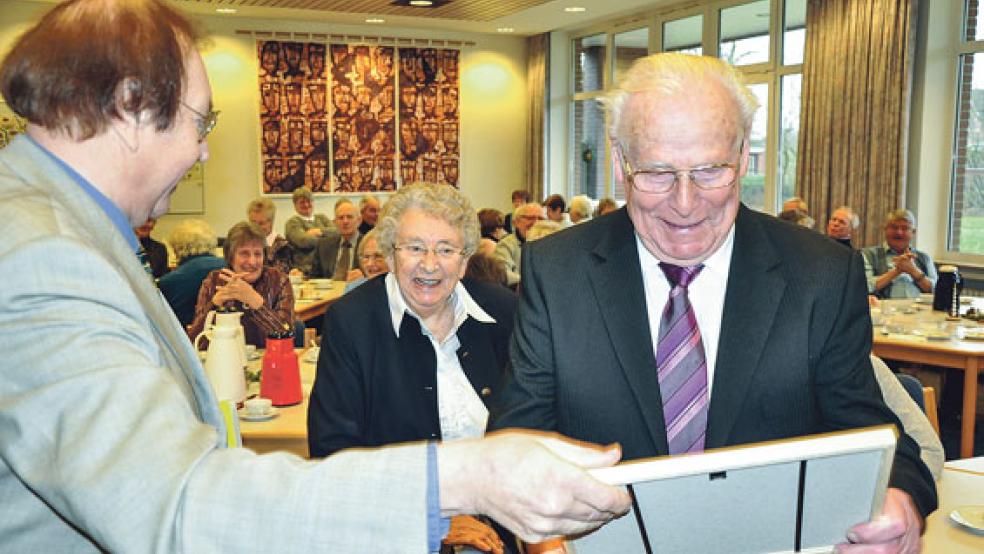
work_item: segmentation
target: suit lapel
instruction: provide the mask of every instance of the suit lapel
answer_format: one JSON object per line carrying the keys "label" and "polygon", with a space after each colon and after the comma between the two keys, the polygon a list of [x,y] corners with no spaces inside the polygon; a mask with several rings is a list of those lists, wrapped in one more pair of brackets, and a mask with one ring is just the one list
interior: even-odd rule
{"label": "suit lapel", "polygon": [[711,400],[709,408],[706,447],[711,448],[725,445],[735,421],[748,393],[748,388],[758,366],[760,357],[770,334],[785,287],[785,281],[777,269],[781,261],[768,236],[757,220],[757,216],[742,205],[736,222],[734,245],[724,305]]}
{"label": "suit lapel", "polygon": [[633,392],[635,400],[647,423],[647,427],[657,454],[664,454],[668,451],[663,413],[648,318],[641,268],[632,225],[624,208],[611,217],[611,224],[599,226],[599,240],[591,251],[596,263],[589,266],[588,272],[607,333],[620,366]]}

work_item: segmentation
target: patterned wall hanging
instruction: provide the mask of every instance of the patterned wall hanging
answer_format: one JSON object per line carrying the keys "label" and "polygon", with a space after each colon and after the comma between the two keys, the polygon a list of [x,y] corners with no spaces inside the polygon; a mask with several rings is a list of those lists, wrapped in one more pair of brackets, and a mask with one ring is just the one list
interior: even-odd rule
{"label": "patterned wall hanging", "polygon": [[332,44],[330,48],[332,81],[331,85],[332,107],[332,149],[333,171],[332,192],[349,192],[390,191],[396,188],[395,171],[395,83],[393,47],[355,46]]}
{"label": "patterned wall hanging", "polygon": [[400,128],[400,171],[401,183],[408,184],[417,181],[423,181],[449,184],[457,187],[459,180],[459,70],[459,50],[400,48],[400,102],[399,106]]}
{"label": "patterned wall hanging", "polygon": [[263,192],[269,194],[290,193],[299,186],[306,186],[316,192],[328,192],[328,128],[326,48],[325,44],[272,41],[257,41],[259,64],[261,147],[261,161],[263,169]]}

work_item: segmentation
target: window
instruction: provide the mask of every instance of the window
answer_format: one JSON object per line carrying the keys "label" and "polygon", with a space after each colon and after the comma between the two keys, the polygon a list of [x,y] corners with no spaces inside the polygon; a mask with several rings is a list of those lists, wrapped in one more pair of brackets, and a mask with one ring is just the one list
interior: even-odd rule
{"label": "window", "polygon": [[663,23],[662,44],[661,51],[668,52],[679,52],[696,55],[702,55],[703,16],[699,14],[692,16],[673,20]]}
{"label": "window", "polygon": [[770,4],[769,0],[759,0],[720,10],[719,37],[719,56],[735,66],[749,65],[768,62],[770,50]]}
{"label": "window", "polygon": [[948,240],[948,250],[967,254],[984,254],[984,35],[978,23],[979,0],[966,0],[962,38],[958,56],[956,120],[951,175],[950,226]]}
{"label": "window", "polygon": [[[624,201],[622,185],[616,182],[604,124],[604,113],[597,100],[622,74],[635,59],[647,54],[650,41],[656,50],[719,56],[738,67],[761,103],[749,139],[750,168],[742,182],[741,200],[754,209],[775,213],[783,200],[794,195],[795,187],[802,63],[805,44],[805,19],[807,0],[706,0],[698,5],[682,2],[685,7],[670,7],[654,13],[640,14],[635,23],[612,24],[603,33],[598,30],[602,25],[573,36],[571,44],[573,77],[569,86],[570,102],[564,114],[568,116],[567,165],[562,169],[552,164],[549,192],[567,195],[586,194],[595,199],[607,196]],[[652,24],[644,26],[638,21],[647,18]],[[564,179],[554,178],[554,172],[563,174]]]}

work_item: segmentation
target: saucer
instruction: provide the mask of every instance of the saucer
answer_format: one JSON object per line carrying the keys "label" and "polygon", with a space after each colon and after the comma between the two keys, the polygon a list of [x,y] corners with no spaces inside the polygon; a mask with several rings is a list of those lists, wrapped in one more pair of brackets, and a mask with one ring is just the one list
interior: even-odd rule
{"label": "saucer", "polygon": [[984,505],[967,505],[958,507],[950,513],[950,519],[959,524],[977,533],[984,534]]}
{"label": "saucer", "polygon": [[278,409],[271,407],[269,411],[265,414],[256,416],[248,414],[245,409],[238,409],[239,419],[243,421],[254,422],[259,422],[271,420],[279,415]]}

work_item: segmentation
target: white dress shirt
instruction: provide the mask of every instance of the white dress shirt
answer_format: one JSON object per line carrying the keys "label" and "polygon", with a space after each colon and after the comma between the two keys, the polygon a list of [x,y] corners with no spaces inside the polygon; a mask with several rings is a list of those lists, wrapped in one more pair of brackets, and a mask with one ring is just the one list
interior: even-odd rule
{"label": "white dress shirt", "polygon": [[[711,393],[723,312],[723,308],[729,273],[734,239],[734,227],[733,224],[726,239],[714,253],[703,262],[704,267],[688,288],[688,296],[695,313],[702,339],[707,365],[708,399]],[[654,360],[658,345],[660,321],[669,296],[670,285],[659,265],[660,260],[647,250],[636,233],[636,242],[641,264],[652,343]]]}
{"label": "white dress shirt", "polygon": [[443,441],[465,438],[482,437],[486,429],[489,412],[465,375],[456,353],[460,346],[456,333],[467,318],[471,317],[482,323],[495,323],[494,319],[477,304],[459,281],[448,300],[453,304],[454,320],[452,331],[443,341],[439,341],[427,328],[421,318],[411,310],[403,297],[393,273],[387,273],[385,280],[392,325],[397,338],[403,318],[406,313],[418,319],[423,333],[431,342],[436,355],[439,422]]}

